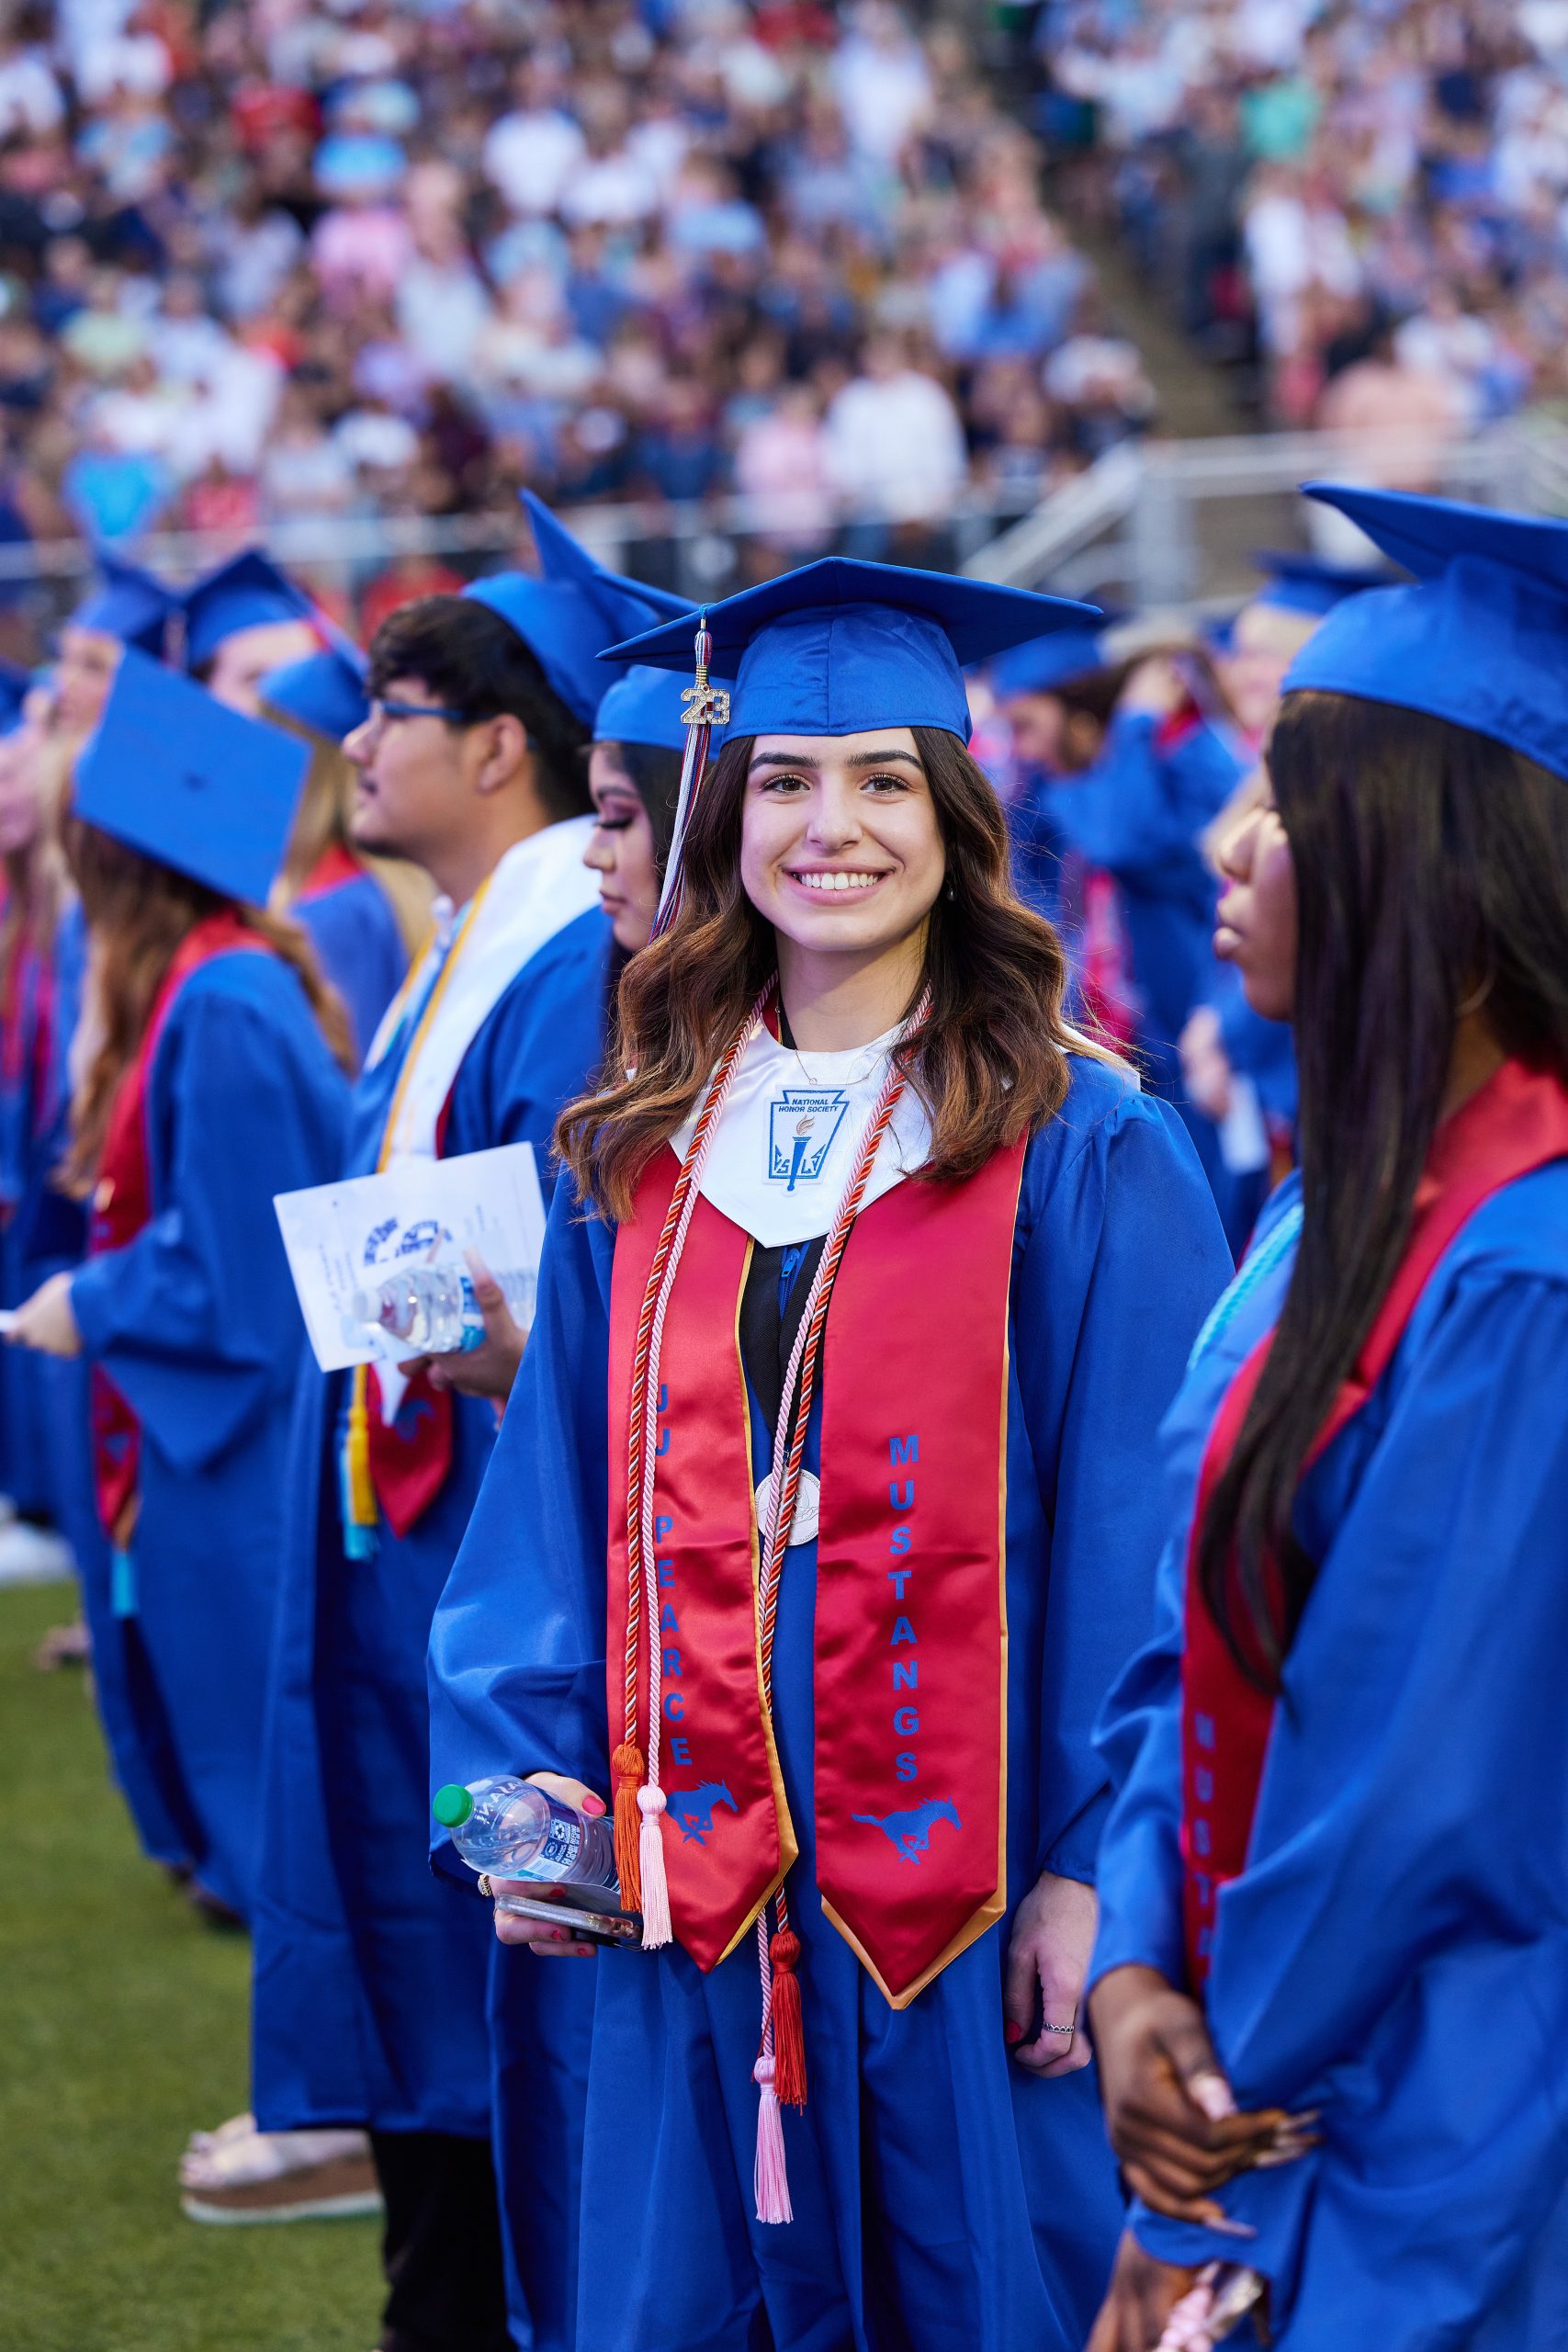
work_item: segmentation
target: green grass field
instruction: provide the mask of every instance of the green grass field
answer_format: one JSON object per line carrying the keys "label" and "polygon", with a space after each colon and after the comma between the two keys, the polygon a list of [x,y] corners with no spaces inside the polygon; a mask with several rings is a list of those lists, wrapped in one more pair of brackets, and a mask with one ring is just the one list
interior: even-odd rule
{"label": "green grass field", "polygon": [[80,1671],[39,1675],[28,1662],[37,1637],[71,1612],[68,1586],[0,1590],[0,2346],[4,2352],[367,2352],[376,2340],[379,2302],[377,2225],[369,2220],[229,2230],[190,2224],[178,2209],[175,2167],[188,2132],[246,2107],[247,1943],[202,1927],[136,1849],[123,1809],[107,1781],[101,1742]]}

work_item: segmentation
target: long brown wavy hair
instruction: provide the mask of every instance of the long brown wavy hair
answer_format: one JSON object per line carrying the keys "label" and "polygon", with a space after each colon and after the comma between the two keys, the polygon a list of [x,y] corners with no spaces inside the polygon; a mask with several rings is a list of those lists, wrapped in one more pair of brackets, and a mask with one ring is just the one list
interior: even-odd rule
{"label": "long brown wavy hair", "polygon": [[[1069,1047],[1114,1062],[1111,1050],[1070,1030],[1063,1013],[1066,962],[1055,929],[1023,906],[1011,888],[1006,822],[993,786],[952,734],[920,726],[912,730],[934,804],[946,859],[944,888],[930,915],[919,989],[931,989],[931,1014],[902,1056],[932,1124],[932,1149],[923,1175],[950,1182],[973,1175],[998,1149],[1042,1126],[1059,1110],[1067,1091]],[[686,1118],[718,1059],[777,966],[774,930],[746,897],[739,871],[743,809],[753,737],[727,742],[694,806],[683,853],[683,898],[680,915],[665,935],[631,960],[620,983],[620,1058],[597,1088],[566,1108],[555,1141],[585,1199],[609,1217],[627,1219],[641,1170]]]}
{"label": "long brown wavy hair", "polygon": [[186,936],[203,919],[227,909],[297,974],[330,1048],[344,1069],[352,1074],[355,1064],[347,1013],[339,996],[323,978],[309,940],[298,924],[266,911],[233,901],[125,844],[74,816],[64,824],[64,845],[92,936],[96,1049],[78,1083],[73,1105],[71,1143],[60,1177],[65,1189],[84,1198],[95,1183],[115,1092],[141,1046],[161,987]]}

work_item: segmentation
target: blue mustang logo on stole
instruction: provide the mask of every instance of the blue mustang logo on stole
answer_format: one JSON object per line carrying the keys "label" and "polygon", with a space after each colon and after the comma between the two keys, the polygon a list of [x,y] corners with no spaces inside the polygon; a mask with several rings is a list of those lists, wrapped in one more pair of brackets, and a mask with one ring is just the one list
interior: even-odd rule
{"label": "blue mustang logo on stole", "polygon": [[931,1826],[940,1819],[949,1820],[957,1830],[963,1828],[960,1817],[951,1800],[931,1800],[916,1809],[898,1812],[887,1816],[854,1815],[852,1820],[879,1827],[893,1844],[900,1859],[919,1866],[921,1854],[929,1850]]}
{"label": "blue mustang logo on stole", "polygon": [[722,1804],[738,1815],[738,1807],[727,1783],[705,1782],[693,1790],[666,1792],[666,1807],[669,1816],[681,1827],[682,1841],[705,1844],[706,1835],[712,1830],[714,1809]]}
{"label": "blue mustang logo on stole", "polygon": [[848,1098],[840,1089],[787,1089],[770,1103],[769,1181],[784,1184],[791,1193],[798,1183],[814,1182],[820,1177],[848,1106]]}

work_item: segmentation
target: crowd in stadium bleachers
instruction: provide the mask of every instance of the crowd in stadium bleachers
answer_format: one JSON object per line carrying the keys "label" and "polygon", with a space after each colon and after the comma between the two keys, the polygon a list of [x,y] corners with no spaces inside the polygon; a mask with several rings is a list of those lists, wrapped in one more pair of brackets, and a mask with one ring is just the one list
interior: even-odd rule
{"label": "crowd in stadium bleachers", "polygon": [[1089,150],[1147,274],[1172,290],[1187,329],[1221,359],[1257,359],[1262,413],[1269,423],[1454,433],[1567,392],[1568,10],[1556,0],[1505,7],[1475,0],[1047,0],[1033,26],[1035,53],[1047,85],[1040,119],[1057,153]]}
{"label": "crowd in stadium bleachers", "polygon": [[758,500],[775,562],[817,548],[842,516],[860,518],[867,552],[901,537],[909,546],[966,495],[1021,511],[1055,481],[1147,420],[1154,398],[1134,349],[1102,328],[1091,270],[1042,200],[1036,143],[1001,108],[952,28],[916,30],[885,0],[831,12],[817,0],[644,0],[627,5],[385,5],[385,0],[272,0],[199,10],[175,0],[67,0],[58,8],[12,8],[0,51],[0,407],[8,455],[3,529],[12,537],[69,529],[122,544],[154,527],[250,533],[299,515],[508,511],[523,481],[565,503],[615,497],[687,501],[737,489]]}

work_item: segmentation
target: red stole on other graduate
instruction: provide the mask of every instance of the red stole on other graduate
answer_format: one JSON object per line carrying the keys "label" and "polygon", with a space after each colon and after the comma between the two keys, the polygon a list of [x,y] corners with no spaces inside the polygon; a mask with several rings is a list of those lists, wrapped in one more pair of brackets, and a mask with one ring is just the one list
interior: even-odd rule
{"label": "red stole on other graduate", "polygon": [[[1198,1544],[1209,1503],[1235,1448],[1272,1344],[1271,1330],[1247,1358],[1226,1392],[1205,1451],[1189,1546],[1182,1685],[1182,1828],[1184,1930],[1189,1984],[1199,1989],[1208,1977],[1217,1893],[1245,1869],[1276,1701],[1244,1674],[1215,1623],[1198,1578]],[[1568,1152],[1568,1092],[1557,1078],[1510,1061],[1438,1128],[1416,1198],[1411,1238],[1356,1363],[1307,1458],[1310,1467],[1366,1403],[1391,1362],[1429,1280],[1461,1227],[1492,1193]]]}
{"label": "red stole on other graduate", "polygon": [[[218,955],[235,949],[269,953],[265,942],[231,910],[223,910],[204,919],[188,933],[176,952],[158,992],[135,1058],[122,1074],[110,1110],[89,1227],[88,1254],[94,1257],[128,1245],[144,1227],[152,1215],[151,1159],[146,1123],[150,1075],[161,1036],[181,986],[198,967]],[[112,1542],[127,1542],[140,1473],[140,1420],[108,1374],[95,1364],[90,1374],[90,1408],[96,1491],[100,1521]]]}
{"label": "red stole on other graduate", "polygon": [[[822,1464],[815,1622],[816,1873],[826,1911],[895,2007],[902,2007],[1005,1909],[1005,1458],[1009,1291],[1023,1146],[1021,1142],[957,1187],[905,1180],[856,1217],[833,1288],[823,1343]],[[663,1843],[674,1936],[705,1970],[732,1951],[795,1859],[796,1843],[761,1693],[757,1603],[758,1557],[748,1399],[737,1331],[750,1238],[704,1198],[698,1200],[665,1317],[654,1499],[662,1679]],[[679,1170],[674,1152],[663,1149],[640,1181],[636,1216],[616,1235],[611,1312],[608,1687],[611,1726],[622,1722],[627,1599],[626,1488],[633,1355],[644,1288]],[[639,1655],[638,1721],[648,1720],[648,1656]]]}
{"label": "red stole on other graduate", "polygon": [[316,863],[297,894],[295,905],[311,902],[363,876],[367,869],[345,844],[335,842],[329,845]]}
{"label": "red stole on other graduate", "polygon": [[[406,1384],[395,1419],[383,1419],[380,1376],[374,1365],[365,1367],[367,1461],[379,1511],[400,1540],[434,1502],[451,1470],[454,1442],[454,1401],[451,1390],[435,1388],[423,1367]],[[437,1121],[434,1156],[443,1158],[450,1109],[450,1096]]]}

